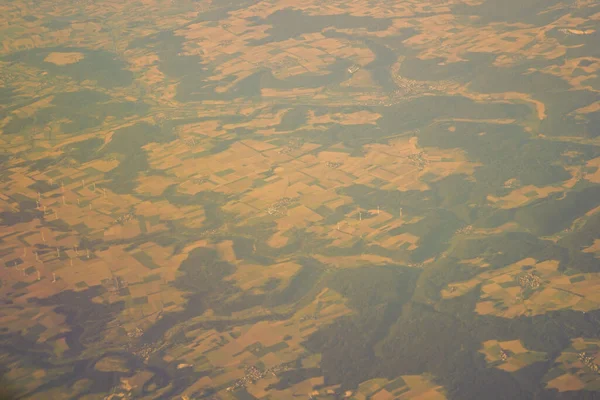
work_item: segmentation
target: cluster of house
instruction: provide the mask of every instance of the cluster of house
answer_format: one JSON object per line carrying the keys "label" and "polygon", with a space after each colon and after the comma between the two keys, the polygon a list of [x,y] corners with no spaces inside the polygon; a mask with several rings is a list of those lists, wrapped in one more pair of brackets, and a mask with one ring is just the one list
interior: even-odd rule
{"label": "cluster of house", "polygon": [[471,225],[467,225],[469,226],[462,227],[455,231],[455,234],[468,234],[472,232],[473,230],[473,226]]}
{"label": "cluster of house", "polygon": [[269,59],[262,63],[263,66],[272,70],[277,70],[295,66],[298,65],[297,60],[289,56],[285,56],[285,57],[273,60]]}
{"label": "cluster of house", "polygon": [[287,197],[283,197],[273,204],[268,207],[267,211],[269,215],[285,215],[287,210],[288,205],[291,203],[292,199]]}
{"label": "cluster of house", "polygon": [[[323,394],[327,396],[338,396],[335,398],[340,398],[342,395],[344,399],[345,398],[349,398],[353,395],[353,391],[345,391],[343,394],[339,388],[335,390],[333,389],[329,389],[325,390]],[[316,400],[320,395],[319,391],[312,391],[314,392],[310,393],[308,399],[311,400]]]}
{"label": "cluster of house", "polygon": [[277,152],[280,154],[286,154],[292,152],[293,150],[300,149],[303,145],[302,141],[298,140],[292,140],[284,147]]}
{"label": "cluster of house", "polygon": [[145,361],[149,359],[151,354],[155,351],[155,349],[152,345],[144,343],[140,346],[132,350],[131,352],[135,355],[141,358]]}
{"label": "cluster of house", "polygon": [[285,363],[279,364],[271,368],[266,369],[262,371],[255,366],[250,366],[245,369],[245,373],[243,377],[235,381],[233,385],[229,387],[225,390],[230,391],[245,387],[249,384],[253,384],[264,377],[270,374],[276,377],[277,373],[291,369],[294,366],[295,362]]}
{"label": "cluster of house", "polygon": [[425,83],[421,82],[407,79],[397,79],[396,81],[398,88],[394,94],[401,96],[405,96],[413,94],[427,90],[430,86]]}
{"label": "cluster of house", "polygon": [[218,229],[206,229],[208,230],[201,231],[200,234],[201,237],[208,237],[216,235],[219,231]]}
{"label": "cluster of house", "polygon": [[592,29],[581,30],[577,29],[560,28],[562,29],[558,29],[558,31],[566,35],[573,35],[571,34],[580,35],[590,35],[592,34],[596,31]]}
{"label": "cluster of house", "polygon": [[506,361],[507,360],[509,355],[504,349],[500,349],[499,352],[499,356],[502,361]]}
{"label": "cluster of house", "polygon": [[594,357],[588,355],[584,352],[582,352],[578,354],[578,356],[579,360],[592,371],[598,373],[600,373],[600,369],[596,363],[594,363]]}
{"label": "cluster of house", "polygon": [[127,283],[124,279],[117,276],[113,276],[113,278],[108,278],[101,281],[101,283],[108,291],[113,292],[117,292],[124,288],[125,288],[129,285]]}
{"label": "cluster of house", "polygon": [[416,166],[420,169],[418,170],[423,170],[428,163],[429,165],[429,161],[423,158],[423,157],[425,153],[424,152],[420,152],[418,153],[409,155],[408,158],[411,162],[411,164]]}
{"label": "cluster of house", "polygon": [[343,164],[340,162],[335,162],[327,161],[326,164],[327,167],[333,168],[337,168],[341,166]]}
{"label": "cluster of house", "polygon": [[511,178],[504,183],[504,187],[509,189],[513,189],[517,188],[521,186],[521,182],[516,178]]}
{"label": "cluster of house", "polygon": [[356,64],[353,64],[353,65],[346,69],[349,74],[354,74],[356,72],[360,69],[360,66]]}
{"label": "cluster of house", "polygon": [[187,146],[192,147],[196,145],[194,137],[184,138],[184,142]]}
{"label": "cluster of house", "polygon": [[127,336],[130,338],[137,338],[142,336],[143,335],[143,331],[141,328],[137,327],[135,327],[133,331],[127,332]]}
{"label": "cluster of house", "polygon": [[309,314],[305,315],[300,318],[300,322],[301,322],[312,319],[313,320],[315,320],[319,318],[319,314],[318,311],[312,314]]}
{"label": "cluster of house", "polygon": [[524,288],[528,288],[533,289],[537,288],[541,286],[541,280],[539,276],[535,275],[532,273],[527,273],[523,275],[521,275],[518,279],[518,284]]}
{"label": "cluster of house", "polygon": [[131,220],[135,217],[133,212],[129,212],[116,218],[114,222],[117,224],[122,224]]}

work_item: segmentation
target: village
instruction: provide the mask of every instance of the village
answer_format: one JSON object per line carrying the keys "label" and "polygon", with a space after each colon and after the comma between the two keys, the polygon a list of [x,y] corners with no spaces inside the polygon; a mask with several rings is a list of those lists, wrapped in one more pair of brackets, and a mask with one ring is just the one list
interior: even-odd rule
{"label": "village", "polygon": [[595,358],[595,357],[590,356],[586,353],[581,351],[578,355],[579,360],[588,368],[592,371],[596,373],[600,373],[600,369],[598,365],[594,362]]}
{"label": "village", "polygon": [[541,286],[541,280],[539,276],[535,275],[532,273],[528,272],[523,275],[519,276],[518,281],[519,285],[524,288],[535,289]]}
{"label": "village", "polygon": [[289,370],[293,368],[296,362],[290,362],[286,363],[279,364],[271,368],[261,370],[255,366],[249,366],[245,368],[245,375],[241,378],[235,381],[233,385],[229,386],[226,390],[229,392],[233,391],[237,389],[245,387],[249,384],[254,384],[259,380],[270,374],[276,377],[278,373]]}

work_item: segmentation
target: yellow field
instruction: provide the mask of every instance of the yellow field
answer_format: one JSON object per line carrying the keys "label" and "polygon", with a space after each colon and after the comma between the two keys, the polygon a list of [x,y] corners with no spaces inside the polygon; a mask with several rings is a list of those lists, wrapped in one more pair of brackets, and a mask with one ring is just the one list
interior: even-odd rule
{"label": "yellow field", "polygon": [[[600,299],[595,289],[599,283],[600,275],[596,273],[578,274],[568,277],[558,271],[558,262],[554,261],[537,262],[533,258],[528,258],[511,265],[492,271],[482,273],[472,280],[450,284],[447,289],[443,289],[441,293],[443,298],[451,298],[463,295],[480,285],[482,293],[480,300],[476,306],[475,311],[484,315],[488,314],[510,318],[526,315],[539,315],[553,310],[570,309],[581,311],[587,311],[597,309],[599,305]],[[524,266],[532,266],[526,271],[540,277],[541,285],[533,291],[528,298],[523,298],[524,288],[517,283],[518,278],[524,274]]]}
{"label": "yellow field", "polygon": [[[124,349],[144,360],[160,355],[163,362],[209,374],[190,384],[180,396],[191,399],[204,389],[217,388],[219,398],[235,400],[236,394],[226,389],[248,374],[243,368],[258,365],[271,372],[245,387],[256,398],[288,399],[297,396],[332,399],[339,385],[324,386],[328,377],[315,376],[278,391],[269,387],[280,382],[277,368],[298,361],[306,368],[320,368],[321,354],[308,354],[303,342],[341,317],[355,316],[347,298],[323,285],[293,303],[270,307],[259,300],[286,289],[302,270],[301,257],[321,263],[326,274],[351,273],[345,269],[393,265],[426,268],[448,257],[447,247],[428,255],[428,214],[419,215],[403,203],[405,196],[420,196],[433,205],[426,212],[447,211],[467,226],[448,239],[451,247],[463,240],[524,231],[514,220],[480,229],[469,213],[516,209],[559,194],[600,183],[600,157],[584,155],[583,149],[560,152],[568,178],[550,185],[521,183],[522,176],[504,176],[498,192],[470,193],[466,203],[448,206],[436,188],[454,178],[481,186],[480,174],[488,160],[475,158],[469,148],[432,147],[429,128],[446,127],[436,134],[459,135],[466,123],[518,129],[526,139],[594,147],[600,143],[592,129],[582,137],[548,137],[541,127],[555,118],[580,122],[600,112],[597,83],[600,59],[580,53],[580,41],[598,34],[594,0],[546,7],[536,18],[566,9],[563,16],[543,25],[507,21],[479,24],[480,0],[373,2],[358,0],[259,1],[244,5],[225,5],[215,1],[119,1],[29,2],[19,0],[0,4],[0,139],[2,174],[0,181],[1,241],[0,298],[8,300],[0,313],[0,324],[10,334],[26,336],[59,365],[71,352],[69,317],[57,307],[66,295],[114,312],[92,342],[83,344],[79,359],[96,359],[95,370],[125,372],[128,364],[118,356],[101,356],[107,350]],[[600,309],[600,274],[559,270],[559,261],[528,258],[491,271],[487,252],[459,263],[478,272],[473,279],[441,285],[442,302],[480,289],[474,313],[507,318],[534,316],[558,310],[590,311]],[[175,283],[186,279],[180,266],[199,248],[216,252],[220,264],[232,269],[218,282],[234,294],[223,303],[257,301],[228,313],[213,304],[165,331],[165,337],[143,348],[140,337],[165,315],[182,312],[195,297]],[[555,79],[563,94],[590,95],[563,115],[555,116],[554,90],[528,93],[518,87],[487,94],[449,72],[469,67],[476,57],[490,57],[487,68]],[[445,393],[432,377],[425,374],[363,381],[355,392],[341,394],[348,399],[444,399]],[[95,382],[77,377],[68,391],[81,399],[167,396],[174,383],[159,389],[148,371],[137,370],[120,381],[118,394],[84,394]],[[489,366],[513,373],[547,356],[527,349],[517,338],[509,341],[488,340],[480,346]],[[392,111],[440,96],[473,102],[473,107],[527,107],[500,115],[454,115],[438,109],[421,122],[428,105],[396,123]],[[593,339],[576,339],[557,361],[565,373],[549,376],[546,387],[564,391],[594,387],[573,349],[593,352]],[[34,390],[58,377],[58,371],[23,366],[25,362],[13,361],[7,377],[38,397],[67,398],[64,389]],[[573,226],[547,239],[558,245],[599,210],[598,206],[574,221]],[[411,62],[440,72],[443,77],[411,76]],[[600,256],[599,238],[581,249],[586,255]],[[288,12],[306,31],[279,21]],[[379,204],[371,196],[377,190],[390,195]],[[365,204],[352,190],[365,189]],[[144,385],[157,389],[153,394],[142,395]],[[381,48],[386,72],[380,75]]]}
{"label": "yellow field", "polygon": [[522,344],[520,340],[516,340],[500,342],[495,340],[490,340],[483,343],[483,348],[479,351],[485,355],[487,363],[499,369],[509,372],[514,372],[535,362],[542,361],[546,359],[545,353],[538,352],[527,350]]}
{"label": "yellow field", "polygon": [[591,363],[598,365],[600,361],[600,352],[598,352],[598,340],[589,338],[576,338],[571,341],[571,346],[560,355],[556,360],[555,368],[549,372],[554,378],[546,381],[549,388],[554,388],[561,392],[575,390],[590,390],[595,391],[600,379],[597,372],[591,370],[590,365],[581,360],[580,355],[584,354],[590,358]]}
{"label": "yellow field", "polygon": [[351,394],[350,399],[355,400],[377,399],[378,400],[405,399],[417,399],[440,400],[446,399],[443,387],[436,385],[431,377],[426,374],[422,375],[403,375],[393,380],[381,379],[375,379],[367,381],[361,384],[356,392]]}

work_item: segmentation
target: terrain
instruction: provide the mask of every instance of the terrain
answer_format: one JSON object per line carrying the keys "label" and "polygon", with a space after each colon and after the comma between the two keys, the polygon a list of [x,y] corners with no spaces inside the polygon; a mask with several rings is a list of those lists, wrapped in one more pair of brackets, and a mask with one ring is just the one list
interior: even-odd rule
{"label": "terrain", "polygon": [[373,399],[600,399],[600,72],[600,3],[590,0],[289,1],[97,0],[41,2],[18,0],[0,3],[0,373],[25,399]]}

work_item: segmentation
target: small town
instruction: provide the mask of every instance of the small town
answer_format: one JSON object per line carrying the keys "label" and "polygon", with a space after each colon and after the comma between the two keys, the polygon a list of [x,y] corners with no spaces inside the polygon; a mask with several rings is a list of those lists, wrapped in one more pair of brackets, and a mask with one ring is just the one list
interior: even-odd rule
{"label": "small town", "polygon": [[287,146],[284,147],[277,152],[280,154],[287,154],[293,151],[301,148],[303,144],[302,141],[298,140],[292,140],[288,142]]}
{"label": "small town", "polygon": [[280,216],[285,215],[287,212],[287,208],[291,202],[292,200],[293,199],[287,197],[283,197],[273,204],[268,207],[267,211],[269,215],[273,215]]}
{"label": "small town", "polygon": [[541,280],[539,276],[535,275],[532,273],[526,273],[518,278],[518,284],[524,288],[534,289],[537,288],[541,286]]}
{"label": "small town", "polygon": [[581,351],[578,355],[579,360],[588,368],[594,372],[596,373],[600,373],[600,369],[598,365],[599,364],[594,363],[594,357],[590,356],[586,353]]}
{"label": "small town", "polygon": [[340,162],[335,162],[327,161],[326,164],[327,167],[334,168],[334,169],[339,167],[343,164]]}
{"label": "small town", "polygon": [[127,213],[123,215],[122,215],[115,219],[115,223],[117,224],[121,224],[121,225],[129,221],[133,220],[135,216],[133,212],[131,211]]}
{"label": "small town", "polygon": [[419,170],[424,170],[425,166],[429,164],[429,161],[423,158],[423,157],[425,153],[421,151],[421,152],[414,154],[409,155],[408,158],[409,159],[411,164],[417,166]]}
{"label": "small town", "polygon": [[295,362],[285,363],[279,364],[271,368],[262,371],[255,366],[250,366],[245,369],[245,375],[241,378],[235,381],[233,385],[228,387],[226,390],[230,392],[231,391],[245,387],[249,384],[257,383],[255,382],[270,374],[277,377],[277,373],[291,369],[295,364]]}

